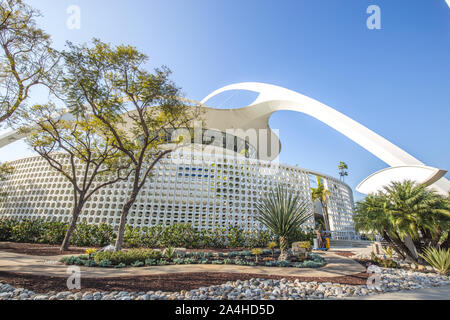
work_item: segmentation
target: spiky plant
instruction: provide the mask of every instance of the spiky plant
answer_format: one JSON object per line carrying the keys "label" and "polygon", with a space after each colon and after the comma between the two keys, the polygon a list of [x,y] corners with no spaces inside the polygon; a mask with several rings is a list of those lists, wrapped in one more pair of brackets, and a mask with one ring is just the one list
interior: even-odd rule
{"label": "spiky plant", "polygon": [[450,249],[445,249],[437,248],[429,247],[423,250],[423,254],[419,255],[426,261],[435,269],[440,273],[444,275],[449,273],[450,267]]}
{"label": "spiky plant", "polygon": [[279,237],[280,247],[281,252],[279,260],[287,260],[288,258],[286,251],[289,245],[289,237],[305,223],[309,219],[312,217],[312,213],[308,212],[308,203],[297,194],[292,193],[286,188],[280,185],[278,185],[263,200],[259,201],[256,205],[258,212],[256,219],[259,221],[276,235]]}
{"label": "spiky plant", "polygon": [[164,251],[164,256],[169,260],[171,260],[175,254],[175,249],[172,247],[167,247]]}

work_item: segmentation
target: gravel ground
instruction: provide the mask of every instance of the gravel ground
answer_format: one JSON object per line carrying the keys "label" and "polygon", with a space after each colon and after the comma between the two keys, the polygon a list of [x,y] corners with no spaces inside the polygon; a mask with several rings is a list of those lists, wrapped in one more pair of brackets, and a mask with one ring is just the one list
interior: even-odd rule
{"label": "gravel ground", "polygon": [[380,277],[375,283],[379,286],[371,289],[366,285],[348,285],[329,282],[322,283],[318,282],[303,282],[299,280],[291,281],[284,279],[279,280],[254,278],[244,281],[240,280],[227,282],[224,284],[198,288],[190,291],[170,292],[155,291],[141,292],[118,291],[102,292],[98,291],[80,292],[74,293],[69,291],[59,292],[49,292],[45,294],[40,294],[21,288],[16,288],[6,283],[0,283],[0,300],[156,300],[160,299],[169,300],[185,300],[230,299],[234,300],[247,299],[273,299],[292,300],[315,299],[336,299],[350,297],[372,295],[372,294],[441,286],[450,284],[450,277],[439,275],[435,273],[425,273],[396,269],[379,268],[372,274]]}

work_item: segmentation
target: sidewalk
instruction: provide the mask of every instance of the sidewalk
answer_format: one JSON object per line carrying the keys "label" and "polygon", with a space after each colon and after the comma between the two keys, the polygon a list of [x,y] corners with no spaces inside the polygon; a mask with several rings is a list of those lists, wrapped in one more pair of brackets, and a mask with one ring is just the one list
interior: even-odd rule
{"label": "sidewalk", "polygon": [[441,287],[427,288],[408,291],[393,292],[389,293],[379,294],[361,297],[349,298],[351,300],[450,300],[450,286],[443,286]]}
{"label": "sidewalk", "polygon": [[[84,276],[89,278],[100,277],[111,277],[134,276],[166,274],[174,273],[199,272],[211,272],[248,273],[262,275],[260,276],[269,275],[307,277],[337,277],[358,274],[366,271],[364,267],[355,261],[332,253],[324,253],[323,256],[327,262],[326,266],[316,269],[308,269],[272,267],[255,266],[219,265],[208,264],[155,266],[135,268],[123,268],[117,269],[113,268],[89,267],[81,267]],[[32,256],[8,252],[0,251],[0,271],[4,271],[31,274],[66,277],[67,266],[59,262],[60,256]]]}

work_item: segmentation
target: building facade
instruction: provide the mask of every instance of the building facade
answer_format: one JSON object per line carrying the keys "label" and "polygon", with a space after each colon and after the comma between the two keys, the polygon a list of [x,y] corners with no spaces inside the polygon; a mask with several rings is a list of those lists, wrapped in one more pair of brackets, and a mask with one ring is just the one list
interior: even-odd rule
{"label": "building facade", "polygon": [[[257,211],[255,204],[275,186],[280,183],[299,195],[307,203],[309,212],[315,211],[311,198],[310,181],[317,173],[287,165],[278,165],[275,173],[269,162],[241,157],[218,157],[192,153],[179,156],[175,154],[166,156],[157,165],[152,176],[148,179],[130,213],[128,219],[128,224],[134,227],[188,223],[199,229],[232,226],[238,226],[246,230],[253,230],[263,228],[255,218]],[[0,206],[0,216],[18,219],[42,219],[69,222],[71,217],[72,185],[60,174],[49,166],[44,158],[37,156],[18,160],[10,163],[16,169],[1,186],[1,192],[8,194]],[[118,227],[121,209],[130,191],[130,181],[124,181],[104,188],[95,193],[86,204],[80,219],[92,224],[105,223]],[[331,193],[328,208],[331,229],[344,235],[352,234],[353,230],[352,214],[353,210],[353,201],[351,188],[337,179],[320,174]],[[314,219],[311,219],[304,227],[314,227]],[[66,161],[61,153],[61,160]]]}

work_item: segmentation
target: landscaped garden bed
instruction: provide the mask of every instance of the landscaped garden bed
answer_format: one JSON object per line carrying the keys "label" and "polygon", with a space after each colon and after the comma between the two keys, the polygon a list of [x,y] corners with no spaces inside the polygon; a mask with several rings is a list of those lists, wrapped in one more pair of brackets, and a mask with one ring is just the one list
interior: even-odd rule
{"label": "landscaped garden bed", "polygon": [[68,265],[77,265],[91,267],[114,267],[114,268],[151,266],[201,264],[214,264],[252,266],[283,267],[308,268],[317,268],[322,267],[326,264],[325,260],[320,255],[313,253],[308,253],[303,258],[294,255],[287,261],[277,261],[281,250],[260,249],[224,252],[189,251],[185,252],[176,250],[171,248],[168,248],[163,251],[148,249],[136,249],[124,250],[116,252],[110,251],[101,252],[89,251],[84,255],[63,257],[60,261]]}

